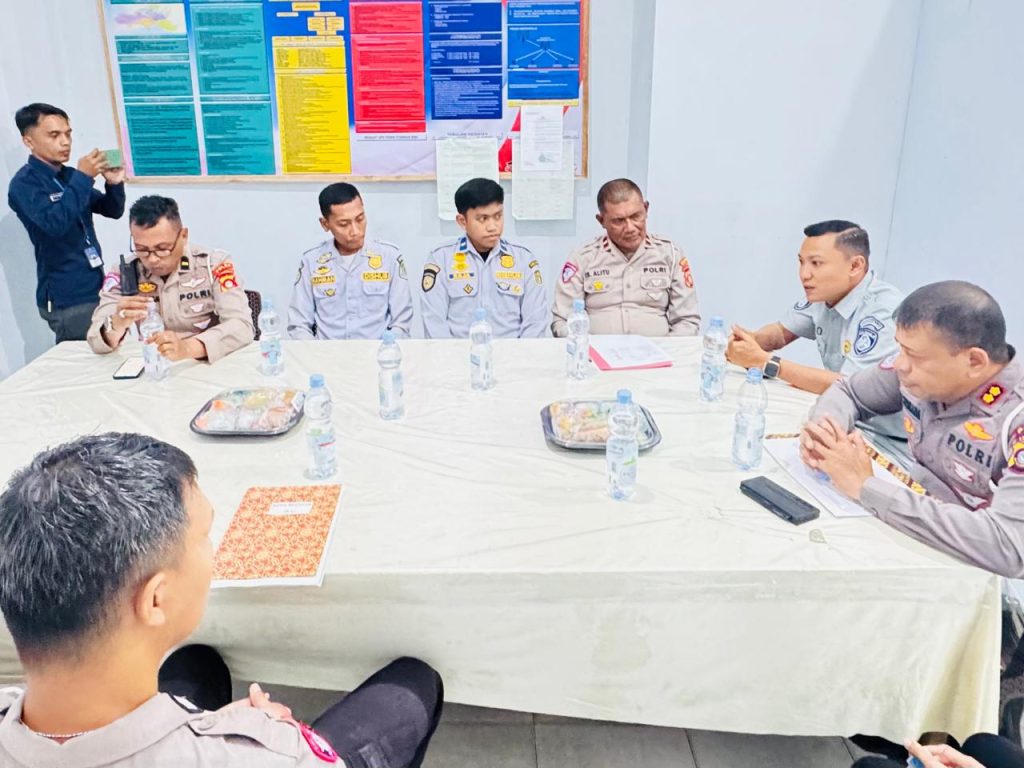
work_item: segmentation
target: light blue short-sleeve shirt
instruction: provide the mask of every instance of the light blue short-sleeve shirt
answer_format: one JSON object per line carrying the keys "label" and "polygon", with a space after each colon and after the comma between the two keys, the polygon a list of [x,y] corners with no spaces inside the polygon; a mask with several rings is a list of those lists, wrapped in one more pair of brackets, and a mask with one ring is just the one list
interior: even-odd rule
{"label": "light blue short-sleeve shirt", "polygon": [[422,294],[421,305],[426,338],[467,338],[477,307],[486,307],[495,338],[539,337],[545,336],[550,322],[550,310],[543,284],[539,260],[526,248],[501,239],[498,246],[484,260],[464,235],[459,240],[434,250],[424,268],[421,284]]}
{"label": "light blue short-sleeve shirt", "polygon": [[349,256],[340,254],[331,239],[303,254],[294,286],[288,314],[288,333],[292,339],[379,339],[385,330],[391,329],[398,338],[408,338],[413,317],[412,300],[404,261],[397,246],[383,241],[367,239],[361,251]]}
{"label": "light blue short-sleeve shirt", "polygon": [[779,321],[787,329],[798,336],[815,340],[824,366],[827,370],[847,376],[859,370],[876,365],[897,351],[893,313],[904,297],[898,289],[876,277],[874,271],[869,271],[857,286],[833,307],[821,302],[800,301]]}

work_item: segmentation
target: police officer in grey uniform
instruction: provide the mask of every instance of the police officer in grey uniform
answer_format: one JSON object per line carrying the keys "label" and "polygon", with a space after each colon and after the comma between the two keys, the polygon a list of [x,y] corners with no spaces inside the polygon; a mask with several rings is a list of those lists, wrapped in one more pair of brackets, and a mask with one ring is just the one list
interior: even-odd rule
{"label": "police officer in grey uniform", "polygon": [[[734,327],[727,354],[729,361],[744,368],[761,368],[767,378],[780,378],[801,389],[820,394],[841,377],[878,364],[898,350],[894,339],[895,325],[891,317],[903,297],[899,290],[878,278],[869,266],[870,248],[868,233],[854,222],[830,219],[804,228],[805,238],[799,252],[800,278],[806,297],[794,305],[779,322],[769,324],[752,333],[739,326]],[[787,361],[771,354],[801,337],[816,341],[824,368],[816,368]]]}
{"label": "police officer in grey uniform", "polygon": [[576,298],[584,299],[593,334],[634,334],[648,336],[692,336],[700,332],[700,319],[697,296],[690,264],[680,248],[670,240],[649,234],[647,230],[648,203],[639,187],[631,180],[622,178],[607,182],[599,189],[597,222],[605,229],[605,234],[575,250],[563,266],[560,281],[555,285],[552,331],[557,338],[568,335],[567,321]]}
{"label": "police officer in grey uniform", "polygon": [[[991,295],[970,283],[948,281],[927,285],[910,294],[896,311],[898,354],[875,366],[838,381],[817,401],[801,439],[801,452],[808,465],[828,473],[834,485],[888,524],[936,548],[1004,576],[1024,577],[1024,364],[1005,340],[1005,319]],[[915,462],[911,474],[928,492],[927,497],[875,478],[860,435],[849,432],[855,420],[881,414],[901,413]]]}
{"label": "police officer in grey uniform", "polygon": [[465,182],[455,193],[457,221],[466,234],[454,242],[433,250],[424,269],[421,282],[424,330],[427,338],[467,338],[477,307],[485,307],[495,337],[540,337],[546,335],[549,313],[539,260],[525,247],[513,244],[502,238],[504,191],[494,180],[479,178]]}
{"label": "police officer in grey uniform", "polygon": [[303,254],[293,290],[288,317],[288,333],[294,339],[379,339],[385,330],[391,330],[400,338],[408,338],[413,317],[412,303],[405,263],[398,247],[383,241],[366,239],[366,217],[362,199],[356,187],[347,183],[334,183],[323,189],[319,196],[320,226],[333,237]]}
{"label": "police officer in grey uniform", "polygon": [[124,296],[120,273],[112,272],[106,276],[86,339],[94,352],[104,354],[119,348],[131,325],[145,319],[149,302],[156,301],[166,329],[154,341],[160,353],[171,360],[207,358],[211,363],[250,343],[254,337],[252,314],[240,280],[227,252],[192,245],[188,239],[188,229],[182,226],[178,207],[174,200],[159,196],[145,196],[134,202],[129,215],[133,246],[137,259],[129,266],[136,271],[137,294]]}
{"label": "police officer in grey uniform", "polygon": [[419,766],[440,714],[443,692],[439,676],[425,663],[405,657],[387,666],[309,726],[294,720],[291,711],[253,684],[247,698],[230,704],[230,678],[211,684],[210,673],[228,676],[222,660],[184,648],[173,654],[158,675],[161,659],[192,632],[201,619],[213,569],[209,534],[214,512],[196,481],[196,466],[182,450],[147,436],[111,433],[87,436],[44,452],[12,477],[0,500],[0,608],[26,671],[27,687],[0,690],[0,764],[6,768],[79,768],[172,766],[270,768],[334,765],[355,768]]}

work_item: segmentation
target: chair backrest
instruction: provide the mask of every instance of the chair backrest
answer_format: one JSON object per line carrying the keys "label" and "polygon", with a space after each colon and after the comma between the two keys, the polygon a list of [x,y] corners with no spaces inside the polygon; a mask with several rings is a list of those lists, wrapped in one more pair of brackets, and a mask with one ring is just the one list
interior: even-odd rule
{"label": "chair backrest", "polygon": [[258,341],[260,338],[260,331],[258,321],[262,306],[261,294],[257,291],[245,289],[245,292],[252,315],[252,320],[255,334],[254,339]]}

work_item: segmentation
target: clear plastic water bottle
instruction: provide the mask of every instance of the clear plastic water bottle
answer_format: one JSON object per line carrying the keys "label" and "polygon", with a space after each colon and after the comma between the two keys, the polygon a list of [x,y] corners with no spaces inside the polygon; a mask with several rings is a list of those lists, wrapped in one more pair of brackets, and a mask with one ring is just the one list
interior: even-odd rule
{"label": "clear plastic water bottle", "polygon": [[470,336],[471,346],[470,353],[471,375],[471,385],[474,390],[488,390],[494,386],[493,356],[492,341],[492,328],[488,321],[486,308],[480,307],[476,309],[474,321],[470,328]]}
{"label": "clear plastic water bottle", "polygon": [[710,324],[703,338],[704,351],[701,359],[699,396],[702,401],[713,402],[721,399],[724,393],[724,380],[726,368],[726,351],[728,343],[728,337],[723,318],[716,316],[711,319]]}
{"label": "clear plastic water bottle", "polygon": [[750,367],[747,372],[746,379],[739,392],[732,451],[732,462],[742,470],[749,470],[757,467],[761,462],[763,450],[763,440],[765,432],[765,412],[767,404],[767,393],[763,381],[762,370]]}
{"label": "clear plastic water bottle", "polygon": [[608,417],[609,436],[606,445],[606,454],[608,493],[613,499],[622,500],[630,498],[634,492],[637,478],[639,413],[629,390],[618,390],[617,400],[610,410]]}
{"label": "clear plastic water bottle", "polygon": [[567,320],[568,335],[567,346],[567,376],[571,379],[581,380],[587,377],[590,371],[589,362],[589,331],[590,327],[589,318],[585,309],[585,303],[583,299],[578,298],[573,301],[573,309]]}
{"label": "clear plastic water bottle", "polygon": [[336,432],[332,421],[332,403],[330,393],[321,374],[313,374],[310,378],[310,388],[305,401],[304,410],[307,422],[306,429],[307,440],[312,460],[308,475],[311,479],[325,479],[334,475],[337,470]]}
{"label": "clear plastic water bottle", "polygon": [[141,324],[139,329],[143,344],[143,353],[145,372],[148,377],[156,381],[164,379],[168,374],[170,365],[168,359],[160,353],[156,344],[146,341],[152,336],[166,330],[156,302],[150,301],[147,308],[147,316]]}
{"label": "clear plastic water bottle", "polygon": [[403,376],[400,368],[402,357],[402,353],[395,339],[394,332],[387,329],[382,336],[382,342],[378,349],[377,358],[379,369],[379,397],[380,417],[385,420],[392,420],[401,418],[404,414],[403,385]]}
{"label": "clear plastic water bottle", "polygon": [[270,299],[263,299],[258,321],[260,333],[261,372],[265,375],[270,376],[280,375],[284,369],[284,363],[281,345],[281,320]]}

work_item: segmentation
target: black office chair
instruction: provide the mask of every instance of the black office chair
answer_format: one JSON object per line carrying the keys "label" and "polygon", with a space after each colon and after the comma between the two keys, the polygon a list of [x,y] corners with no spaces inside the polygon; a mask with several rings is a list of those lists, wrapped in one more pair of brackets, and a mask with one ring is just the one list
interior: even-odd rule
{"label": "black office chair", "polygon": [[254,331],[254,340],[258,341],[260,338],[260,331],[258,323],[258,319],[262,308],[262,303],[261,294],[257,291],[245,289],[245,292],[251,312]]}

